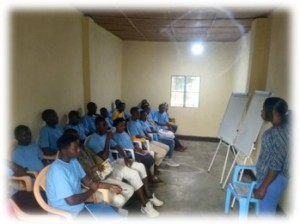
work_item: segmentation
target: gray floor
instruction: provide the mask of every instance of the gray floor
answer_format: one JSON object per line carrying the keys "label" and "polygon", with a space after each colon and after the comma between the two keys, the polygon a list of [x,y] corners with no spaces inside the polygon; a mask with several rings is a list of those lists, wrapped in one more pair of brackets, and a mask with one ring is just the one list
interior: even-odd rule
{"label": "gray floor", "polygon": [[[159,177],[166,183],[165,185],[153,188],[154,191],[158,198],[163,200],[166,203],[161,207],[156,208],[161,213],[161,217],[192,216],[208,216],[223,215],[224,208],[225,192],[219,183],[223,166],[225,159],[226,149],[221,147],[209,174],[207,171],[212,158],[218,143],[191,141],[182,141],[182,144],[188,147],[188,150],[184,152],[175,152],[174,159],[182,165],[178,168],[170,167],[164,164],[160,165],[160,172]],[[124,206],[129,212],[129,217],[143,217],[139,210],[140,209],[140,205],[137,199],[133,198],[128,206]],[[230,216],[237,215],[237,210],[235,207],[230,214]],[[229,163],[230,165],[233,159],[232,153],[229,157]]]}

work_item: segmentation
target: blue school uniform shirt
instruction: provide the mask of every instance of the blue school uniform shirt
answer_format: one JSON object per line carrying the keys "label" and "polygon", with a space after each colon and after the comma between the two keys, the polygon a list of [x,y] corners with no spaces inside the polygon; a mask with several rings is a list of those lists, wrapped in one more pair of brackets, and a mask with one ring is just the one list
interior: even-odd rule
{"label": "blue school uniform shirt", "polygon": [[129,131],[130,135],[135,135],[133,136],[139,135],[145,137],[146,137],[145,132],[144,134],[143,128],[140,122],[138,121],[140,120],[132,121],[134,120],[130,120],[128,123],[127,127],[128,129],[128,133]]}
{"label": "blue school uniform shirt", "polygon": [[12,153],[12,161],[17,164],[24,168],[26,168],[29,170],[40,172],[42,170],[43,166],[42,160],[43,156],[42,152],[37,144],[32,143],[26,146],[18,144],[15,148]]}
{"label": "blue school uniform shirt", "polygon": [[151,132],[152,130],[151,131],[151,126],[148,121],[144,121],[140,120],[138,121],[140,122],[142,127],[145,132]]}
{"label": "blue school uniform shirt", "polygon": [[169,122],[168,114],[165,112],[161,113],[158,111],[156,111],[153,116],[153,120],[161,125],[167,125],[165,124]]}
{"label": "blue school uniform shirt", "polygon": [[64,127],[64,130],[71,129],[75,129],[79,134],[79,138],[80,140],[84,140],[87,136],[86,137],[86,133],[88,133],[88,130],[83,126],[84,125],[80,123],[76,125],[68,124]]}
{"label": "blue school uniform shirt", "polygon": [[59,125],[56,125],[54,128],[47,125],[40,129],[39,144],[40,147],[43,148],[50,148],[54,151],[56,152],[58,150],[56,142],[57,142],[58,138],[62,136],[63,132],[63,128]]}
{"label": "blue school uniform shirt", "polygon": [[115,132],[113,136],[113,140],[122,148],[124,148],[133,149],[134,147],[134,146],[129,135],[124,131],[122,133],[116,132]]}
{"label": "blue school uniform shirt", "polygon": [[[106,138],[106,134],[102,135],[100,135],[96,133],[95,133],[91,135],[87,141],[86,146],[90,149],[92,150],[96,153],[102,152],[104,149]],[[117,144],[112,138],[110,141],[110,147],[115,147]],[[113,162],[114,158],[112,155],[111,150],[109,153],[109,158],[111,162],[112,160]]]}
{"label": "blue school uniform shirt", "polygon": [[[113,138],[113,139],[121,148],[134,149],[134,146],[132,142],[130,137],[127,132],[123,131],[122,133],[116,132],[114,133]],[[132,156],[130,152],[126,151],[124,152],[126,153],[128,158],[132,158]]]}
{"label": "blue school uniform shirt", "polygon": [[87,115],[85,115],[81,118],[81,122],[85,128],[86,128],[89,133],[93,133],[97,131],[96,130],[95,121],[98,116],[96,115],[92,115],[92,116],[85,114]]}
{"label": "blue school uniform shirt", "polygon": [[109,129],[113,127],[113,123],[111,119],[109,118],[111,117],[106,117],[105,120]]}
{"label": "blue school uniform shirt", "polygon": [[148,114],[148,115],[150,118],[150,119],[154,121],[154,117],[156,112],[159,112],[157,111],[153,111],[151,110]]}
{"label": "blue school uniform shirt", "polygon": [[[145,132],[152,132],[151,126],[152,127],[150,123],[148,123],[150,122],[146,120],[146,121],[139,120],[139,123],[140,121],[142,127]],[[156,133],[152,133],[153,139],[154,141],[158,141],[159,139],[159,135]]]}
{"label": "blue school uniform shirt", "polygon": [[84,207],[84,202],[76,205],[69,205],[64,199],[76,194],[81,193],[81,179],[85,177],[86,174],[77,160],[78,159],[72,159],[68,162],[65,162],[57,158],[50,166],[46,176],[46,193],[48,201],[48,204],[52,207],[69,212],[70,213],[75,216],[81,211],[82,211]]}

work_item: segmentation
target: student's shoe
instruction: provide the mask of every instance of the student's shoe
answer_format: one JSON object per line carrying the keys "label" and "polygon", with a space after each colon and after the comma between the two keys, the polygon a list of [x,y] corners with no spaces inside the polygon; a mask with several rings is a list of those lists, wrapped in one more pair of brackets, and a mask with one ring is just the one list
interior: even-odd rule
{"label": "student's shoe", "polygon": [[164,162],[169,166],[175,167],[179,167],[180,165],[180,164],[175,162],[174,160],[167,158],[167,160],[166,158]]}
{"label": "student's shoe", "polygon": [[157,198],[156,197],[153,192],[152,196],[153,197],[149,199],[150,201],[153,205],[159,207],[157,206],[161,206],[165,203]]}
{"label": "student's shoe", "polygon": [[159,212],[154,209],[152,203],[149,201],[148,201],[145,206],[144,208],[142,205],[141,210],[141,212],[147,215],[147,216],[153,218],[151,217],[156,217],[160,215]]}

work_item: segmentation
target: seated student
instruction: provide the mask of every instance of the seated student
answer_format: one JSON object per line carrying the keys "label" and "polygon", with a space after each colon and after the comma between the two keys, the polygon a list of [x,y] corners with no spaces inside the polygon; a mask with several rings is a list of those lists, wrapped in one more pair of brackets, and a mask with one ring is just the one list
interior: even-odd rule
{"label": "seated student", "polygon": [[148,101],[145,99],[143,99],[138,105],[139,108],[142,108],[146,105],[150,105]]}
{"label": "seated student", "polygon": [[122,119],[127,120],[129,119],[128,114],[127,116],[125,112],[126,104],[124,102],[120,102],[117,104],[117,108],[114,111],[111,117],[112,122],[113,121],[118,118],[124,118]]}
{"label": "seated student", "polygon": [[98,116],[100,115],[96,114],[97,110],[97,105],[93,102],[89,102],[87,105],[87,114],[85,115],[81,118],[81,122],[88,132],[87,135],[89,135],[95,132],[96,130],[95,125],[95,121]]}
{"label": "seated student", "polygon": [[14,133],[15,137],[17,141],[17,144],[12,153],[12,162],[13,162],[25,169],[33,171],[40,172],[44,166],[42,162],[43,155],[42,152],[37,144],[33,143],[31,143],[32,138],[30,129],[26,126],[24,125],[20,125],[15,128]]}
{"label": "seated student", "polygon": [[63,130],[61,126],[59,125],[58,124],[58,117],[56,112],[52,109],[45,109],[42,114],[42,118],[46,123],[46,125],[40,129],[39,141],[39,145],[43,151],[44,155],[56,155],[58,150],[56,143],[57,139],[63,134]]}
{"label": "seated student", "polygon": [[78,111],[77,111],[71,110],[68,115],[69,123],[64,128],[64,130],[70,129],[74,129],[78,132],[79,136],[80,142],[83,143],[87,136],[85,135],[89,132],[88,131],[83,125],[80,121],[80,116]]}
{"label": "seated student", "polygon": [[[155,217],[159,215],[159,212],[154,209],[153,206],[159,206],[163,205],[163,202],[157,199],[154,194],[155,193],[151,194],[148,184],[147,174],[144,165],[140,163],[128,159],[126,154],[118,144],[112,140],[112,132],[107,132],[107,125],[105,119],[100,117],[95,120],[96,126],[96,133],[92,134],[85,145],[92,150],[104,160],[109,158],[113,163],[113,171],[110,177],[114,179],[122,180],[123,179],[127,180],[134,189],[142,205],[141,211],[150,217]],[[122,155],[124,159],[120,159],[114,160],[114,159],[110,150],[110,146],[116,148],[121,155]]]}
{"label": "seated student", "polygon": [[138,138],[136,139],[143,138],[144,138],[150,141],[150,150],[155,152],[155,161],[156,169],[161,163],[165,157],[169,150],[169,146],[166,145],[156,141],[152,141],[152,138],[146,135],[139,120],[139,108],[137,107],[132,107],[130,111],[131,113],[131,118],[129,122],[127,127],[131,137],[133,139]]}
{"label": "seated student", "polygon": [[[107,189],[112,186],[101,183],[94,183],[91,179],[87,177],[84,171],[76,158],[78,157],[80,152],[79,144],[79,139],[73,135],[62,135],[57,141],[57,145],[60,151],[59,158],[51,164],[46,175],[46,193],[49,206],[66,211],[75,216],[85,214],[89,214],[86,210],[94,206],[83,203],[96,192],[98,188],[102,188]],[[118,217],[119,215],[115,208],[103,202],[98,203],[99,210],[96,214],[101,214],[104,218],[105,216],[112,217]],[[83,192],[81,190],[81,182],[89,188],[87,191]],[[114,186],[114,188],[117,192],[121,192],[121,188]]]}
{"label": "seated student", "polygon": [[105,118],[108,128],[111,129],[113,126],[113,122],[110,118],[108,111],[105,107],[102,107],[100,110],[100,115]]}
{"label": "seated student", "polygon": [[112,108],[111,109],[110,113],[112,116],[112,114],[116,108],[117,108],[118,104],[122,102],[120,99],[116,99],[114,102],[114,104]]}
{"label": "seated student", "polygon": [[174,133],[175,132],[170,132],[172,131],[165,128],[166,129],[161,129],[161,125],[160,127],[154,120],[155,114],[159,113],[158,111],[154,112],[151,111],[151,109],[150,105],[143,105],[145,106],[141,109],[145,110],[148,115],[147,118],[147,120],[152,127],[155,131],[159,132],[159,136],[163,137],[172,138],[173,138],[175,142],[175,146],[174,150],[177,151],[182,152],[186,150],[188,148],[181,144],[178,138]]}
{"label": "seated student", "polygon": [[155,121],[157,125],[164,129],[168,129],[175,133],[176,133],[177,129],[177,126],[170,123],[168,115],[166,111],[166,105],[164,104],[160,104],[158,110],[159,108],[159,110],[155,112],[153,116],[153,120]]}
{"label": "seated student", "polygon": [[169,150],[167,154],[167,158],[164,159],[164,162],[168,165],[173,167],[177,167],[181,165],[177,163],[172,159],[173,157],[175,145],[175,141],[171,138],[163,137],[159,135],[158,134],[158,133],[153,130],[150,124],[147,120],[147,115],[146,111],[142,110],[140,112],[140,120],[139,120],[145,133],[149,135],[150,134],[151,136],[151,134],[157,138],[156,141],[160,142],[169,146]]}
{"label": "seated student", "polygon": [[[119,208],[123,207],[123,206],[129,199],[132,195],[133,195],[134,191],[133,187],[128,184],[125,183],[120,180],[113,179],[108,176],[105,180],[102,180],[99,175],[99,172],[103,171],[103,169],[102,162],[103,162],[102,158],[95,154],[93,151],[82,145],[80,145],[80,153],[77,159],[86,173],[87,175],[93,182],[98,183],[102,182],[112,186],[116,185],[122,188],[122,190],[120,193],[116,194],[116,192],[112,191],[108,192],[110,193],[111,204]],[[64,135],[67,134],[74,135],[78,137],[79,136],[78,132],[74,129],[67,129],[64,131]]]}
{"label": "seated student", "polygon": [[125,120],[122,118],[118,118],[114,121],[114,125],[116,129],[116,131],[113,136],[113,140],[122,148],[125,148],[134,149],[135,156],[135,160],[140,163],[144,164],[145,167],[147,172],[149,182],[155,184],[163,183],[162,182],[158,177],[152,174],[150,170],[151,168],[154,164],[154,160],[152,156],[145,150],[144,150],[133,144],[130,137],[126,131],[125,133]]}

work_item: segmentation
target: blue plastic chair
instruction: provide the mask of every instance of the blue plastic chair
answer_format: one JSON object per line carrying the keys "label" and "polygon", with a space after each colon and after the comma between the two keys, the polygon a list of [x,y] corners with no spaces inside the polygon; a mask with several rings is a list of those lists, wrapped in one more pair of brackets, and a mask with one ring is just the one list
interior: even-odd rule
{"label": "blue plastic chair", "polygon": [[240,175],[242,170],[256,170],[255,166],[246,166],[236,165],[234,171],[232,181],[228,186],[226,191],[225,208],[225,214],[228,214],[230,209],[231,196],[232,196],[238,200],[239,204],[239,217],[244,218],[248,216],[249,204],[251,203],[255,203],[256,214],[258,214],[259,208],[259,199],[254,198],[253,195],[253,191],[255,188],[256,183],[255,181],[249,182],[250,183],[240,181]]}

